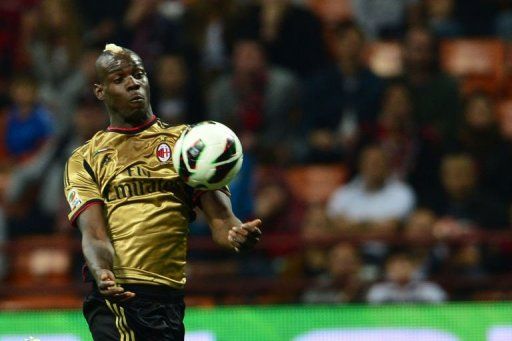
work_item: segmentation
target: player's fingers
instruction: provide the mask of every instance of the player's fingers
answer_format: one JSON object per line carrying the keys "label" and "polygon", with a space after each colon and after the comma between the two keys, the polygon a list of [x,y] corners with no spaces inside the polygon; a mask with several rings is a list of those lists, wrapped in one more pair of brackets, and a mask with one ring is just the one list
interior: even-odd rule
{"label": "player's fingers", "polygon": [[250,242],[254,243],[255,244],[259,242],[260,240],[260,238],[255,236],[252,236],[248,238],[247,241]]}
{"label": "player's fingers", "polygon": [[233,226],[230,231],[232,231],[235,235],[246,236],[249,234],[249,231],[245,229],[241,226]]}
{"label": "player's fingers", "polygon": [[245,240],[247,238],[247,234],[244,233],[240,231],[233,229],[228,232],[228,238],[231,242],[231,240],[240,242],[241,241]]}
{"label": "player's fingers", "polygon": [[113,281],[102,281],[98,284],[98,288],[102,290],[105,290],[109,288],[109,287],[113,287],[115,286],[115,282]]}
{"label": "player's fingers", "polygon": [[259,227],[260,225],[261,227],[261,220],[257,219],[251,222],[247,223],[246,223],[242,225],[242,228],[252,234],[254,234],[261,235],[262,233]]}
{"label": "player's fingers", "polygon": [[135,293],[127,291],[124,292],[119,294],[116,294],[112,297],[115,301],[122,302],[126,301],[134,297],[135,297]]}
{"label": "player's fingers", "polygon": [[112,286],[114,287],[109,287],[103,291],[107,292],[110,295],[114,295],[123,293],[125,289],[119,286]]}
{"label": "player's fingers", "polygon": [[259,228],[262,224],[262,222],[260,219],[257,219],[250,221],[243,224],[242,223],[242,227],[251,231],[257,229],[259,230]]}
{"label": "player's fingers", "polygon": [[231,232],[228,235],[228,240],[233,247],[238,251],[239,247],[240,249],[241,244],[245,238],[246,237],[238,236],[233,232],[229,231]]}
{"label": "player's fingers", "polygon": [[100,279],[100,280],[104,281],[111,280],[115,280],[114,274],[111,271],[105,269],[101,270]]}
{"label": "player's fingers", "polygon": [[261,236],[262,234],[261,230],[260,229],[256,227],[254,230],[250,231],[250,235],[253,236]]}

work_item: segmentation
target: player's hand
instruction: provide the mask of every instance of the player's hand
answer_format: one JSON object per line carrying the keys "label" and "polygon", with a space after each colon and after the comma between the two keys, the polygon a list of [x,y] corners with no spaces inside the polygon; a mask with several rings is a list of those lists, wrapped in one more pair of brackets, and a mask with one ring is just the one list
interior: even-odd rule
{"label": "player's hand", "polygon": [[260,219],[256,219],[245,223],[241,225],[232,227],[228,233],[228,239],[230,243],[237,252],[244,250],[252,249],[259,241],[262,233],[260,229],[262,223]]}
{"label": "player's hand", "polygon": [[125,291],[120,285],[116,285],[115,278],[114,274],[110,270],[102,269],[97,275],[97,284],[101,295],[110,300],[118,302],[122,302],[130,299],[134,297],[135,293],[129,291]]}

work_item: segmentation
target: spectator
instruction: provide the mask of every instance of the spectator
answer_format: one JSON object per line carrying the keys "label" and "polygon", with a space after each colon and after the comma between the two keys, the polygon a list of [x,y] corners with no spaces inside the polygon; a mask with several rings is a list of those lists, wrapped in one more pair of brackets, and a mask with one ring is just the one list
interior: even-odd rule
{"label": "spectator", "polygon": [[460,37],[463,33],[463,28],[461,24],[454,15],[456,4],[455,0],[425,0],[425,8],[427,24],[436,35],[441,38],[451,38]]}
{"label": "spectator", "polygon": [[78,11],[82,14],[85,28],[83,39],[85,45],[90,46],[101,47],[108,43],[122,40],[122,19],[127,8],[131,4],[127,0],[110,0],[101,2],[95,1],[75,1]]}
{"label": "spectator", "polygon": [[481,247],[475,243],[467,242],[452,248],[451,255],[448,261],[447,271],[449,275],[459,276],[468,280],[478,280],[488,273],[484,267],[484,255],[482,254]]}
{"label": "spectator", "polygon": [[13,81],[11,87],[11,96],[13,103],[8,112],[6,126],[6,133],[5,137],[7,151],[11,158],[19,162],[26,160],[34,156],[53,134],[53,129],[52,114],[42,105],[38,101],[38,86],[35,79],[27,75],[19,75]]}
{"label": "spectator", "polygon": [[183,29],[181,20],[185,10],[183,1],[157,0],[138,1],[132,0],[126,10],[123,19],[123,39],[127,41],[127,45],[132,49],[138,53],[145,62],[147,70],[152,71],[158,56],[169,51],[176,51],[184,46],[183,38]]}
{"label": "spectator", "polygon": [[456,134],[456,128],[459,121],[460,107],[459,92],[457,84],[454,79],[442,72],[439,68],[439,61],[438,42],[429,30],[422,28],[412,28],[407,33],[403,42],[404,66],[404,73],[403,77],[411,92],[414,106],[414,119],[425,136],[430,136],[428,140],[439,143],[443,143],[454,138]]}
{"label": "spectator", "polygon": [[400,81],[394,81],[389,83],[384,92],[381,108],[377,120],[376,129],[362,139],[362,145],[370,143],[377,143],[382,146],[387,155],[393,174],[404,180],[408,181],[420,195],[432,186],[432,181],[438,174],[436,166],[440,158],[441,150],[428,143],[428,136],[423,136],[413,119],[413,106],[411,94],[406,84]]}
{"label": "spectator", "polygon": [[237,29],[234,24],[235,14],[242,9],[236,0],[215,0],[213,1],[195,1],[188,5],[184,14],[183,22],[184,28],[184,40],[188,51],[187,58],[193,60],[195,66],[202,71],[201,75],[208,84],[217,76],[226,70],[229,65],[229,44]]}
{"label": "spectator", "polygon": [[290,159],[289,155],[297,138],[292,121],[298,107],[298,83],[294,76],[283,69],[271,66],[267,63],[263,49],[259,42],[252,40],[240,40],[234,44],[232,59],[232,73],[225,75],[216,81],[210,90],[209,103],[209,117],[214,120],[220,121],[230,126],[241,136],[245,149],[255,151],[260,161],[264,159],[285,162]]}
{"label": "spectator", "polygon": [[359,167],[359,172],[354,179],[334,192],[327,205],[327,213],[337,230],[339,234],[367,240],[362,246],[362,252],[365,261],[375,267],[381,263],[388,249],[386,241],[394,236],[401,222],[410,212],[413,208],[415,203],[415,195],[411,187],[390,173],[390,167],[384,150],[379,146],[368,146],[361,152]]}
{"label": "spectator", "polygon": [[82,25],[72,0],[43,0],[39,8],[26,14],[24,22],[25,40],[24,44],[30,55],[34,73],[40,85],[40,95],[43,103],[49,107],[56,116],[55,126],[57,134],[63,134],[71,127],[71,119],[69,113],[75,110],[74,106],[84,84],[81,73],[76,65],[80,63],[83,51],[82,42]]}
{"label": "spectator", "polygon": [[201,93],[191,87],[190,78],[187,67],[183,58],[178,55],[167,54],[160,57],[156,65],[155,73],[156,85],[155,90],[152,94],[152,99],[156,113],[162,120],[173,125],[187,123],[194,123],[200,121],[203,116],[203,110]]}
{"label": "spectator", "polygon": [[403,219],[411,212],[415,203],[415,195],[412,189],[407,184],[393,176],[390,172],[390,167],[384,150],[378,146],[368,146],[361,153],[359,168],[359,173],[352,181],[336,190],[331,197],[327,205],[328,216],[333,220],[340,231],[344,233],[359,236],[369,235],[392,236]]}
{"label": "spectator", "polygon": [[441,168],[441,190],[433,190],[430,195],[422,199],[424,206],[433,210],[440,218],[435,228],[435,235],[440,238],[456,238],[474,229],[492,229],[503,228],[508,225],[506,206],[500,199],[495,196],[487,194],[479,185],[477,171],[474,161],[470,155],[461,153],[447,155],[442,159]]}
{"label": "spectator", "polygon": [[363,0],[352,0],[351,2],[355,18],[358,23],[362,28],[367,36],[370,40],[381,39],[390,39],[400,37],[409,23],[413,23],[418,22],[419,17],[421,0],[403,0],[385,1]]}
{"label": "spectator", "polygon": [[434,230],[437,219],[436,215],[430,209],[419,208],[411,213],[404,224],[403,235],[405,239],[408,251],[418,262],[418,273],[421,278],[425,278],[439,273],[444,269],[446,260],[450,254],[448,247],[443,243],[437,240],[434,234]]}
{"label": "spectator", "polygon": [[364,45],[364,37],[358,26],[352,22],[347,21],[338,25],[336,29],[336,63],[326,69],[319,72],[307,82],[304,96],[305,130],[308,132],[311,150],[306,160],[312,162],[339,161],[344,151],[349,156],[363,131],[373,125],[376,119],[383,89],[383,80],[362,64],[362,53]]}
{"label": "spectator", "polygon": [[317,276],[319,275],[327,270],[327,253],[325,247],[316,243],[320,240],[331,240],[336,234],[335,230],[326,214],[324,205],[317,203],[309,205],[305,210],[301,226],[301,237],[304,243],[304,249],[299,253],[300,261],[300,267],[304,276],[311,277]]}
{"label": "spectator", "polygon": [[504,40],[510,41],[512,38],[512,3],[507,0],[498,1],[499,8],[498,12],[494,18],[494,24],[493,22],[494,29],[494,33],[499,37]]}
{"label": "spectator", "polygon": [[307,289],[302,296],[303,303],[322,303],[326,304],[359,302],[362,301],[365,284],[362,274],[362,262],[357,250],[353,245],[342,242],[336,245],[329,251],[327,265],[327,271],[318,276],[311,287]]}
{"label": "spectator", "polygon": [[447,299],[447,295],[441,287],[434,283],[415,279],[415,274],[418,270],[418,266],[411,256],[405,253],[391,255],[386,262],[385,273],[387,281],[375,284],[368,290],[367,299],[368,303],[374,304],[397,303],[441,303]]}
{"label": "spectator", "polygon": [[323,39],[321,23],[308,9],[295,5],[289,0],[258,0],[259,4],[249,7],[238,19],[236,28],[239,36],[256,38],[262,41],[271,63],[289,70],[302,77],[306,77],[323,65],[327,58],[326,47]]}
{"label": "spectator", "polygon": [[283,175],[279,174],[277,170],[272,170],[271,178],[265,179],[261,179],[258,183],[254,194],[254,215],[267,222],[269,227],[266,232],[270,239],[287,241],[283,243],[275,242],[268,249],[268,254],[273,257],[285,256],[297,250],[298,243],[300,238],[299,231],[300,222],[302,222],[303,208],[301,204],[295,199],[287,185],[282,178]]}
{"label": "spectator", "polygon": [[27,63],[27,57],[23,50],[23,14],[31,10],[40,0],[5,0],[0,2],[0,97],[8,92],[8,79],[12,74],[21,70]]}
{"label": "spectator", "polygon": [[479,176],[480,186],[489,192],[500,197],[504,200],[510,200],[512,193],[512,180],[509,175],[512,171],[512,158],[510,154],[511,145],[501,136],[493,101],[487,94],[481,92],[477,92],[472,94],[467,98],[463,115],[463,121],[459,130],[455,150],[460,150],[467,153],[472,156],[479,171]]}
{"label": "spectator", "polygon": [[42,149],[27,162],[13,170],[4,198],[8,208],[9,216],[9,238],[29,234],[50,233],[55,231],[56,226],[67,229],[70,225],[66,220],[65,224],[58,220],[59,216],[66,217],[63,213],[67,210],[66,203],[62,197],[63,188],[62,177],[65,162],[74,149],[90,138],[99,130],[106,127],[105,115],[97,105],[92,105],[87,101],[82,103],[73,117],[73,131],[64,136],[50,140]]}

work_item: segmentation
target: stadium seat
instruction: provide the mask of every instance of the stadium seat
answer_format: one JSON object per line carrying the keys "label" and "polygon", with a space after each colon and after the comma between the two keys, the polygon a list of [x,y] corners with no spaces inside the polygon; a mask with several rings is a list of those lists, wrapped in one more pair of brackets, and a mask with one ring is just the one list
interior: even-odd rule
{"label": "stadium seat", "polygon": [[347,170],[345,166],[336,164],[338,165],[314,165],[290,168],[286,173],[285,179],[293,195],[295,195],[297,199],[305,203],[311,203],[326,202],[334,190],[346,180]]}
{"label": "stadium seat", "polygon": [[9,297],[4,299],[0,299],[0,311],[10,310],[14,311],[39,309],[43,310],[48,309],[78,309],[82,307],[83,299],[80,294],[74,295],[47,295],[41,294],[43,295],[28,295],[13,297]]}
{"label": "stadium seat", "polygon": [[462,88],[462,92],[467,94],[473,91],[480,90],[495,95],[501,94],[505,72],[505,44],[501,41],[497,39],[459,39],[455,40],[446,40],[441,42],[440,50],[441,64],[443,69],[447,72],[458,78],[461,82]]}
{"label": "stadium seat", "polygon": [[403,64],[401,49],[401,43],[394,41],[376,41],[370,43],[367,47],[364,58],[368,66],[373,72],[382,77],[392,77],[397,76],[402,72]]}
{"label": "stadium seat", "polygon": [[39,236],[26,236],[11,243],[11,248],[7,250],[13,265],[7,279],[9,283],[17,284],[32,283],[71,283],[71,276],[70,272],[72,260],[72,247],[75,245],[73,239],[65,235],[60,235]]}

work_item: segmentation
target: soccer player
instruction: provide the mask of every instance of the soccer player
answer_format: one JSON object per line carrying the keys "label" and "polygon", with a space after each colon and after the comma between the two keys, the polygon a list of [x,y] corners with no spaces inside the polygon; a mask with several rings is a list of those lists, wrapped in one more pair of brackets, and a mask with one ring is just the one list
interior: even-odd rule
{"label": "soccer player", "polygon": [[259,219],[243,223],[233,214],[228,190],[198,191],[187,186],[178,176],[171,163],[170,151],[186,126],[169,126],[155,117],[149,103],[149,84],[141,58],[131,50],[109,43],[96,62],[98,81],[94,86],[95,96],[105,104],[110,120],[110,126],[104,131],[100,131],[89,141],[74,152],[66,165],[64,177],[65,193],[71,209],[69,217],[73,225],[79,226],[82,236],[82,247],[86,262],[86,275],[94,280],[93,290],[84,301],[83,311],[94,340],[184,340],[184,314],[183,287],[185,283],[184,269],[186,261],[188,223],[194,215],[193,209],[196,205],[202,209],[211,228],[213,240],[224,247],[239,251],[252,248],[259,240],[261,223]]}

